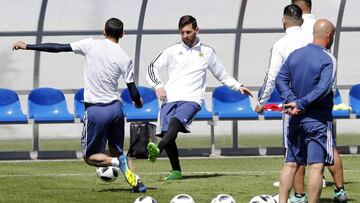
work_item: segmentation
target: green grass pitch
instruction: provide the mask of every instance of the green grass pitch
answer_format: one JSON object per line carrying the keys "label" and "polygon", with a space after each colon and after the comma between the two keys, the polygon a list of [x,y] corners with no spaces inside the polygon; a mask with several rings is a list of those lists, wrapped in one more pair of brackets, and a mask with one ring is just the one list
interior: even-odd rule
{"label": "green grass pitch", "polygon": [[[152,196],[160,203],[168,203],[175,194],[184,193],[191,195],[197,203],[209,203],[217,194],[226,193],[231,195],[240,203],[247,203],[254,195],[277,193],[278,188],[272,186],[273,181],[277,181],[282,164],[282,157],[235,157],[231,158],[181,159],[185,179],[178,181],[162,181],[163,177],[170,171],[168,159],[160,159],[153,163],[143,160],[136,160],[136,169],[149,189],[146,195]],[[80,160],[72,161],[48,161],[0,162],[0,202],[112,202],[131,203],[142,194],[132,193],[124,178],[120,176],[114,183],[106,183],[97,178],[95,174],[95,168],[86,165]],[[360,202],[360,156],[343,156],[343,161],[345,172],[345,186],[351,203]],[[324,188],[322,195],[321,202],[332,202],[333,186],[330,174],[326,171],[326,178],[328,182],[328,187]]]}

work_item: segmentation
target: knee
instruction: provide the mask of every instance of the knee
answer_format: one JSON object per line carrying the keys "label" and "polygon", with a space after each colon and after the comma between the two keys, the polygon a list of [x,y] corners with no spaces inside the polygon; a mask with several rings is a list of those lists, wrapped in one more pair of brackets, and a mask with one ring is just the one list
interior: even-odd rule
{"label": "knee", "polygon": [[313,164],[309,164],[310,170],[322,171],[324,167],[324,164],[322,163],[315,163]]}
{"label": "knee", "polygon": [[293,169],[297,169],[299,166],[297,163],[293,162],[286,162],[285,165],[285,167]]}
{"label": "knee", "polygon": [[83,157],[84,162],[89,165],[91,165],[90,162],[90,161],[89,157]]}

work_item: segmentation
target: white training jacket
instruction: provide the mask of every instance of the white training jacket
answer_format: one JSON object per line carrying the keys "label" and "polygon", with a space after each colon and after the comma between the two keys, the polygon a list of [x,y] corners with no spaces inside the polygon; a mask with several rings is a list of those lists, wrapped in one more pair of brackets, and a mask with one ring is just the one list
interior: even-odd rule
{"label": "white training jacket", "polygon": [[305,32],[312,34],[313,34],[313,27],[316,21],[316,19],[314,15],[310,14],[303,14],[302,16],[303,20],[303,24],[301,25],[301,29]]}
{"label": "white training jacket", "polygon": [[[147,82],[154,88],[165,87],[167,95],[167,102],[182,101],[192,101],[201,105],[201,101],[204,99],[206,84],[206,70],[209,69],[216,78],[223,84],[237,91],[242,84],[238,82],[226,72],[224,67],[217,56],[213,48],[203,44],[197,38],[197,44],[190,48],[185,43],[181,42],[173,45],[167,48],[158,55],[151,63],[148,68],[147,75]],[[164,85],[159,76],[159,72],[166,67],[169,78],[166,84]]]}
{"label": "white training jacket", "polygon": [[274,43],[271,53],[271,57],[268,71],[266,75],[262,89],[258,97],[258,106],[264,106],[269,99],[275,87],[275,79],[283,64],[286,60],[290,53],[291,53],[295,50],[305,46],[309,43],[311,43],[313,39],[313,35],[309,33],[302,31],[301,26],[294,26],[286,29],[286,35],[284,36]]}

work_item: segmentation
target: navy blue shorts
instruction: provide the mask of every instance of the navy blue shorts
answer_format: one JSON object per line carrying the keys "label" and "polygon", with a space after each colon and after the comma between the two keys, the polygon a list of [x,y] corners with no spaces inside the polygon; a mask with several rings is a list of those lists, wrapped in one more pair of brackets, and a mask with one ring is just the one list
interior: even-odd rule
{"label": "navy blue shorts", "polygon": [[197,112],[201,110],[201,106],[198,103],[189,101],[175,101],[177,102],[164,103],[161,108],[160,115],[161,130],[162,132],[166,132],[168,130],[169,124],[172,118],[176,118],[181,122],[184,127],[181,131],[181,132],[188,133],[190,132],[189,127],[193,119]]}
{"label": "navy blue shorts", "polygon": [[117,154],[122,155],[123,151],[124,137],[124,117],[122,109],[121,101],[114,101],[108,104],[87,104],[84,116],[84,125],[81,142],[82,146],[83,157],[89,157],[94,154],[99,153],[105,153],[106,142]]}
{"label": "navy blue shorts", "polygon": [[325,122],[304,122],[306,123],[292,122],[290,119],[289,128],[289,133],[287,137],[287,148],[285,158],[285,162],[295,162],[300,165],[312,164],[317,163],[323,163],[326,165],[332,165],[334,161],[334,145],[333,124],[331,121]]}

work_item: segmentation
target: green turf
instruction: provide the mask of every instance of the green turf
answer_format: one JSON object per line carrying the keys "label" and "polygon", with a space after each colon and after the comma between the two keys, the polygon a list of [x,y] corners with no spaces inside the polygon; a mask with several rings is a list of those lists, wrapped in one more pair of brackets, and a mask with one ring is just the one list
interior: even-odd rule
{"label": "green turf", "polygon": [[[281,135],[239,135],[239,147],[277,147],[281,146]],[[40,150],[74,150],[81,151],[80,138],[78,139],[40,139]],[[179,148],[210,148],[210,136],[199,136],[187,134],[179,134],[177,141]],[[32,140],[2,140],[0,143],[0,151],[32,151]],[[337,144],[340,146],[344,145],[355,146],[360,145],[360,140],[358,134],[338,134]],[[232,147],[232,136],[228,135],[229,136],[215,136],[215,144],[217,148]],[[128,149],[129,143],[129,138],[127,137],[124,144],[125,149]]]}
{"label": "green turf", "polygon": [[[160,180],[169,172],[169,164],[167,160],[161,159],[152,164],[145,160],[136,160],[136,169],[150,190],[146,194],[154,197],[160,203],[167,203],[175,194],[184,193],[191,195],[198,203],[209,203],[212,198],[221,193],[231,194],[240,203],[247,203],[252,196],[263,194],[272,194],[277,192],[278,188],[273,187],[272,183],[277,180],[282,163],[282,158],[262,157],[264,158],[235,158],[185,159],[181,160],[184,174],[184,180],[176,181],[164,181]],[[131,193],[129,187],[122,177],[112,183],[105,183],[96,177],[94,168],[87,166],[81,161],[55,161],[51,162],[2,162],[0,169],[0,202],[113,202],[130,203],[141,194]],[[345,171],[346,188],[352,203],[360,202],[360,156],[344,156],[343,160]],[[331,202],[333,188],[329,186],[323,190],[321,202]],[[327,180],[331,183],[330,174],[326,172]]]}

